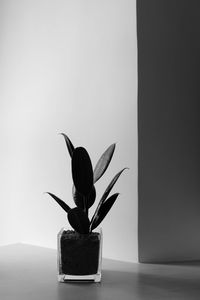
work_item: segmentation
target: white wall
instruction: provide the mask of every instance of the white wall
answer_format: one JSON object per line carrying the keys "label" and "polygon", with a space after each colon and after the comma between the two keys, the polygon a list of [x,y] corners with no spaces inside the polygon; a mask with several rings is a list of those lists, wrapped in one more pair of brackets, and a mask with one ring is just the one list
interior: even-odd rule
{"label": "white wall", "polygon": [[109,169],[101,180],[97,184],[98,199],[113,176],[126,165],[131,169],[123,174],[112,191],[122,193],[102,225],[104,233],[103,256],[115,259],[137,261],[137,106],[136,13],[135,0],[34,0],[0,0],[0,45],[0,138],[1,142],[0,155],[1,204],[0,217],[0,243],[4,244],[18,241],[50,247],[56,247],[56,235],[60,228],[68,224],[65,212],[43,192],[52,191],[73,206],[71,190],[72,183],[69,157],[63,138],[57,134],[64,131],[72,140],[75,146],[84,145],[89,152],[94,164],[105,149],[113,142],[117,142],[117,148]]}

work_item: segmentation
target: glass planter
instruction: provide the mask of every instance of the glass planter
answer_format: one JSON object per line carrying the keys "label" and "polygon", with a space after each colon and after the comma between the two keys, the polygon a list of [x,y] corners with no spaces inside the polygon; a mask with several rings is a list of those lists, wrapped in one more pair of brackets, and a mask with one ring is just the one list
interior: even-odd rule
{"label": "glass planter", "polygon": [[72,230],[66,228],[62,228],[58,234],[57,238],[58,246],[58,282],[69,282],[73,281],[90,282],[101,282],[101,274],[102,252],[102,232],[101,228],[97,228],[94,232],[87,234],[80,234]]}

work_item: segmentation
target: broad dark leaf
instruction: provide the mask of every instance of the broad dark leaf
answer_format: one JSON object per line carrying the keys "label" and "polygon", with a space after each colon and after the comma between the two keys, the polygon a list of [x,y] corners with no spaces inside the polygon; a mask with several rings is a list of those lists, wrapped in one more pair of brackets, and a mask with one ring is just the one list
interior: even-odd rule
{"label": "broad dark leaf", "polygon": [[[80,193],[76,190],[75,186],[73,184],[72,192],[73,198],[75,203],[77,207],[84,209],[84,201],[85,197]],[[89,208],[94,204],[96,197],[96,190],[94,186],[94,184],[92,188],[92,189],[86,198],[87,204],[87,208]]]}
{"label": "broad dark leaf", "polygon": [[47,194],[49,194],[62,208],[67,212],[71,209],[64,201],[58,198],[58,197],[51,193],[47,192]]}
{"label": "broad dark leaf", "polygon": [[85,197],[87,197],[91,190],[93,186],[93,173],[92,164],[88,153],[85,148],[81,147],[76,147],[73,153],[72,160],[72,174],[73,180],[76,190],[80,193]]}
{"label": "broad dark leaf", "polygon": [[74,230],[78,232],[78,233],[85,234],[89,233],[89,227],[90,223],[88,218],[86,214],[85,214],[83,210],[77,207],[74,208],[69,210],[68,215],[68,220],[70,224],[74,229]]}
{"label": "broad dark leaf", "polygon": [[126,169],[128,168],[123,168],[121,171],[116,174],[106,189],[100,200],[98,205],[92,218],[91,222],[93,222],[93,221],[96,217],[98,213],[100,206],[104,203],[108,196],[111,190],[121,174],[125,169]]}
{"label": "broad dark leaf", "polygon": [[98,161],[95,167],[94,172],[94,183],[101,178],[101,177],[105,172],[109,165],[113,155],[115,148],[115,144],[112,144],[112,145],[108,147],[104,153],[102,155]]}
{"label": "broad dark leaf", "polygon": [[120,193],[115,193],[106,200],[100,207],[98,213],[92,223],[91,222],[90,231],[91,231],[97,227],[100,224],[107,214],[116,200],[119,194]]}
{"label": "broad dark leaf", "polygon": [[71,141],[66,134],[62,133],[60,134],[63,135],[67,146],[68,151],[71,157],[73,156],[74,148],[74,147]]}

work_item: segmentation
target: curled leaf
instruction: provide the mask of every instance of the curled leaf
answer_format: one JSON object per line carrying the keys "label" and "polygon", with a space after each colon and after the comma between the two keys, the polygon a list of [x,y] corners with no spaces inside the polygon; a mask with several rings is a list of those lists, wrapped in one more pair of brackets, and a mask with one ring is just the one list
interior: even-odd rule
{"label": "curled leaf", "polygon": [[68,220],[70,224],[74,229],[74,230],[78,232],[78,233],[85,234],[89,233],[89,227],[90,223],[88,218],[86,214],[85,214],[83,210],[77,207],[70,209],[68,213]]}
{"label": "curled leaf", "polygon": [[60,134],[63,135],[67,146],[68,151],[71,157],[73,156],[74,148],[74,147],[71,141],[66,134],[62,133]]}
{"label": "curled leaf", "polygon": [[[82,194],[77,191],[74,185],[73,184],[72,192],[73,198],[75,203],[77,207],[84,209],[85,207],[85,202],[84,204],[85,198]],[[89,208],[94,204],[96,197],[96,190],[94,186],[94,184],[90,192],[87,197],[86,201],[87,203],[87,208]]]}
{"label": "curled leaf", "polygon": [[113,205],[117,198],[119,194],[120,193],[115,193],[106,200],[100,207],[96,216],[91,223],[90,227],[90,231],[91,231],[97,227],[102,221],[105,217]]}
{"label": "curled leaf", "polygon": [[94,172],[94,183],[102,177],[102,176],[105,172],[109,165],[113,155],[115,148],[115,144],[111,144],[102,155],[98,161],[95,167]]}
{"label": "curled leaf", "polygon": [[73,180],[75,187],[79,193],[80,193],[85,197],[87,197],[89,193],[90,193],[93,186],[93,173],[92,164],[88,153],[85,148],[81,147],[76,147],[73,153],[72,160],[72,174]]}
{"label": "curled leaf", "polygon": [[55,195],[51,193],[47,192],[47,194],[49,194],[62,208],[67,212],[71,209],[66,203]]}

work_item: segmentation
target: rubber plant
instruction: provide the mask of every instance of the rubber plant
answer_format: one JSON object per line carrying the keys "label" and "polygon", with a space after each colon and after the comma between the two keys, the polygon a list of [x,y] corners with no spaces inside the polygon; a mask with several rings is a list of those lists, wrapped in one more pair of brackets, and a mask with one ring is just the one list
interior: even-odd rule
{"label": "rubber plant", "polygon": [[102,221],[110,210],[117,198],[120,193],[115,193],[110,196],[109,195],[114,185],[122,173],[126,168],[124,168],[116,174],[107,187],[101,198],[93,215],[89,221],[88,212],[89,208],[94,204],[96,197],[96,192],[95,183],[102,177],[109,165],[113,156],[115,148],[115,144],[110,145],[105,151],[100,158],[97,163],[93,171],[93,169],[90,157],[87,151],[84,147],[74,147],[70,139],[66,134],[62,133],[65,140],[68,151],[71,158],[71,163],[73,183],[72,192],[74,202],[76,206],[71,208],[62,200],[58,197],[52,193],[48,192],[49,195],[64,209],[67,214],[69,223],[73,229],[77,232],[81,234],[88,234],[92,232]]}

